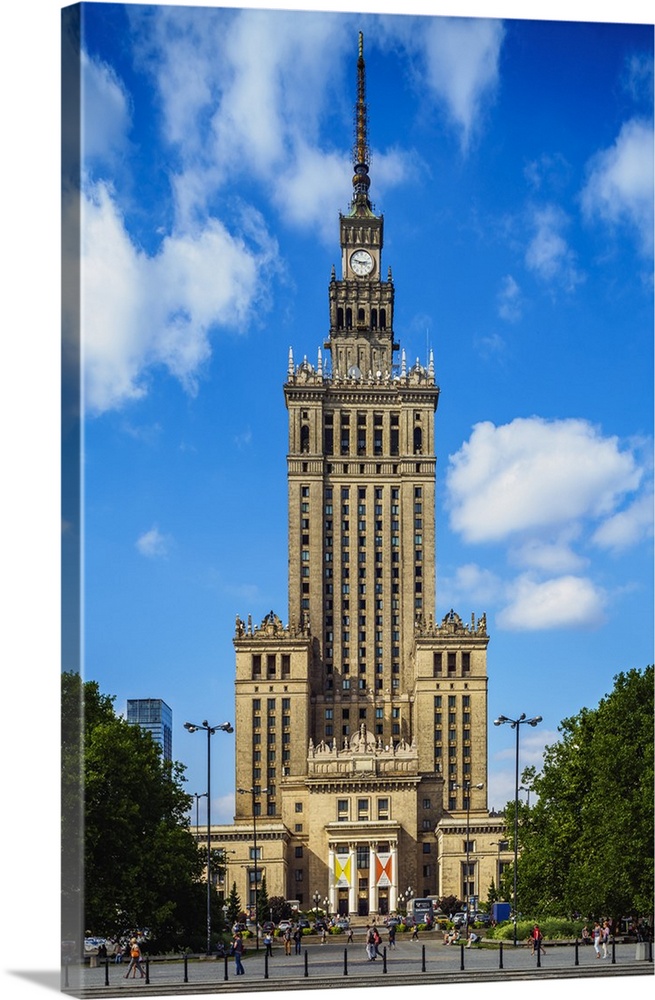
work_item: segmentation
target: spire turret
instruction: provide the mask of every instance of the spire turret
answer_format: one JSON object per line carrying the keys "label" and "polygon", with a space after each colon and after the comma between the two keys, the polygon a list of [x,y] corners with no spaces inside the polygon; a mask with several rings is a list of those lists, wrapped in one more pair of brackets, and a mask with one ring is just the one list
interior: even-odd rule
{"label": "spire turret", "polygon": [[354,116],[355,122],[355,136],[353,154],[354,175],[353,180],[353,198],[351,204],[351,215],[367,215],[372,214],[372,209],[368,194],[370,185],[369,170],[368,123],[368,109],[366,101],[366,91],[365,64],[363,50],[363,33],[359,32],[359,49],[357,67],[357,99]]}

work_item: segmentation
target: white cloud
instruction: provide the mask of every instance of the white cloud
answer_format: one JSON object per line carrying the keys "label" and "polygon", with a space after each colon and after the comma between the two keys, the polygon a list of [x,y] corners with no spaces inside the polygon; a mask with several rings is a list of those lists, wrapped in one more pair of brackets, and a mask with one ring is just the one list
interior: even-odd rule
{"label": "white cloud", "polygon": [[496,603],[499,593],[502,589],[503,585],[497,574],[474,563],[468,563],[457,568],[454,577],[439,576],[439,597],[441,606],[464,607],[468,605],[475,606],[483,606],[488,602]]}
{"label": "white cloud", "polygon": [[603,623],[607,596],[588,579],[569,575],[540,582],[526,575],[515,581],[511,588],[512,596],[510,603],[497,614],[496,623],[501,628],[514,631],[524,631],[563,628],[587,628],[596,627]]}
{"label": "white cloud", "polygon": [[136,547],[140,554],[148,558],[161,558],[167,556],[170,548],[170,539],[162,534],[157,526],[153,526],[151,529],[140,536],[135,543]]}
{"label": "white cloud", "polygon": [[114,69],[105,63],[90,58],[83,49],[80,58],[82,87],[82,134],[81,139],[86,160],[94,160],[113,161],[116,156],[124,154],[127,146],[127,136],[131,123],[130,101],[126,89],[115,73]]}
{"label": "white cloud", "polygon": [[624,123],[613,146],[597,153],[588,163],[588,177],[581,196],[583,214],[588,221],[599,220],[611,226],[626,225],[636,233],[642,253],[650,254],[653,250],[653,202],[654,140],[653,123],[640,119],[633,119]]}
{"label": "white cloud", "polygon": [[546,573],[567,573],[579,570],[588,564],[588,559],[582,557],[573,551],[571,544],[579,535],[578,527],[574,526],[559,533],[558,537],[553,540],[545,540],[538,538],[524,540],[510,551],[509,556],[511,561],[520,566],[540,571]]}
{"label": "white cloud", "polygon": [[563,234],[568,222],[566,215],[559,207],[552,205],[532,209],[528,225],[534,232],[526,251],[525,258],[526,267],[533,272],[543,281],[560,285],[571,292],[584,279],[577,267],[575,254],[568,244]]}
{"label": "white cloud", "polygon": [[451,527],[469,542],[499,541],[521,535],[547,538],[581,518],[597,519],[613,515],[624,497],[639,486],[641,474],[631,450],[622,450],[616,437],[604,438],[599,430],[584,420],[547,420],[534,417],[517,419],[498,428],[490,422],[476,424],[470,438],[455,455],[450,456],[446,482]]}
{"label": "white cloud", "polygon": [[516,322],[522,317],[522,307],[520,287],[514,278],[510,275],[506,275],[502,281],[500,290],[497,297],[498,305],[498,313],[501,318],[511,322]]}
{"label": "white cloud", "polygon": [[132,242],[110,187],[101,183],[88,189],[83,199],[81,272],[82,278],[82,331],[85,377],[85,404],[88,411],[98,413],[142,397],[147,390],[147,377],[156,366],[165,366],[189,392],[195,392],[199,375],[210,354],[209,333],[217,323],[234,328],[246,322],[253,303],[262,291],[261,278],[274,259],[275,248],[255,214],[243,213],[239,235],[231,235],[219,220],[209,219],[197,231],[176,233],[164,239],[156,256],[148,256]]}
{"label": "white cloud", "polygon": [[464,153],[468,149],[473,133],[478,126],[484,105],[492,99],[498,85],[500,52],[505,33],[502,21],[494,20],[441,17],[427,20],[418,36],[418,42],[423,48],[426,64],[426,84],[445,105],[448,115],[460,132],[461,144]]}
{"label": "white cloud", "polygon": [[654,517],[653,494],[650,492],[637,498],[634,503],[610,517],[600,525],[593,535],[592,540],[598,547],[618,552],[633,546],[644,539],[653,537],[653,523]]}

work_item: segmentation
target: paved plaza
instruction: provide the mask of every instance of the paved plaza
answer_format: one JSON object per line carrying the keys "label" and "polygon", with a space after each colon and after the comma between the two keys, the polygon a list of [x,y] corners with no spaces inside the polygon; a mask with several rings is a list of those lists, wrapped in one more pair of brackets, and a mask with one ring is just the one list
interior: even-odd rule
{"label": "paved plaza", "polygon": [[386,946],[386,958],[367,959],[363,942],[357,941],[347,946],[341,941],[330,940],[323,946],[317,942],[308,943],[299,955],[286,956],[282,947],[276,944],[272,957],[266,960],[263,947],[257,952],[251,945],[244,960],[245,976],[235,977],[234,959],[173,961],[151,960],[148,965],[148,982],[138,979],[125,979],[126,966],[110,964],[96,967],[70,966],[64,990],[72,995],[85,997],[131,995],[141,992],[160,995],[266,990],[398,985],[402,983],[447,983],[513,980],[536,977],[553,978],[653,975],[652,953],[646,948],[646,958],[638,957],[636,944],[617,944],[606,959],[597,959],[592,946],[580,946],[577,950],[573,944],[548,946],[539,963],[525,946],[503,945],[502,952],[496,947],[463,949],[459,946],[445,946],[435,936],[427,936],[415,943],[408,939],[399,941],[395,949]]}

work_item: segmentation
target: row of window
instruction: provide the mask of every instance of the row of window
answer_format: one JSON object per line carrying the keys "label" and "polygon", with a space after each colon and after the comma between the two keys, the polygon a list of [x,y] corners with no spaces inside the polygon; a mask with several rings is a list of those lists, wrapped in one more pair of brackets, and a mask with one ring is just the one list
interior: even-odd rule
{"label": "row of window", "polygon": [[433,652],[433,676],[440,677],[444,675],[451,676],[465,676],[470,673],[471,665],[471,652],[465,650],[458,652]]}

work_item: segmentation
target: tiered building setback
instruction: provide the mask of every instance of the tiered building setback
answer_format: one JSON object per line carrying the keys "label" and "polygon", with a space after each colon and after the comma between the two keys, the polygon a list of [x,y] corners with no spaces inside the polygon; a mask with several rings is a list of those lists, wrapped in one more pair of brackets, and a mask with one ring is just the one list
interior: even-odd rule
{"label": "tiered building setback", "polygon": [[[316,364],[295,361],[290,350],[284,394],[288,413],[288,624],[271,611],[260,624],[237,617],[234,642],[236,653],[236,810],[234,826],[215,828],[216,846],[229,849],[228,888],[235,880],[244,905],[254,907],[256,887],[265,875],[268,894],[297,901],[301,909],[315,905],[341,915],[382,916],[397,909],[400,896],[485,895],[494,873],[503,822],[487,813],[487,632],[485,615],[463,621],[453,610],[436,622],[435,505],[435,416],[439,399],[432,355],[409,366],[394,332],[394,286],[391,267],[383,268],[384,222],[371,205],[363,38],[359,35],[353,188],[349,213],[340,217],[341,274],[333,268],[329,283],[329,337],[317,351]],[[484,854],[489,855],[488,875],[479,873]],[[477,827],[487,846],[471,838]]]}

